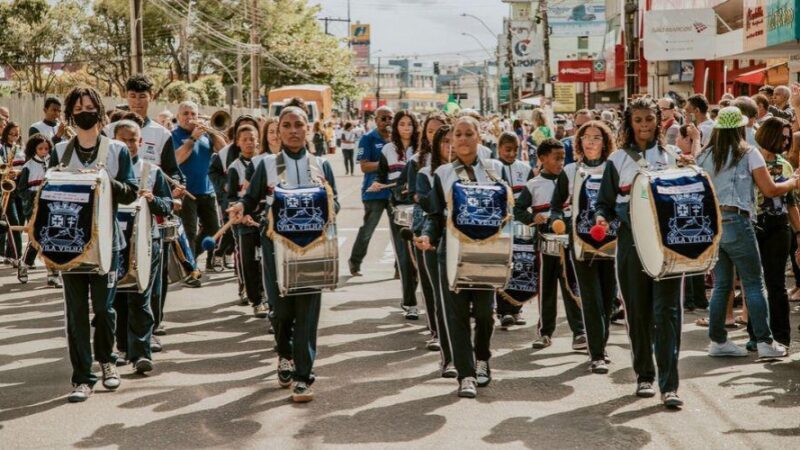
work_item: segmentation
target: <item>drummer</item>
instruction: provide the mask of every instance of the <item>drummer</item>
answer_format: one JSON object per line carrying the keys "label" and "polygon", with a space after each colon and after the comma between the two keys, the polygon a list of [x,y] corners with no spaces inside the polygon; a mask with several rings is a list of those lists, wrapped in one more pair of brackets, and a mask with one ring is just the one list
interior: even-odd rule
{"label": "drummer", "polygon": [[[454,162],[439,167],[434,174],[433,189],[430,198],[430,212],[422,236],[415,240],[422,251],[432,251],[435,242],[438,255],[440,279],[447,328],[460,385],[458,395],[467,398],[476,398],[478,387],[488,386],[491,381],[491,372],[489,367],[491,339],[494,326],[493,307],[494,293],[487,290],[472,290],[450,291],[447,277],[446,222],[445,214],[448,196],[459,175],[458,171],[463,170],[472,181],[482,184],[490,184],[499,178],[503,167],[498,161],[478,158],[478,149],[481,139],[478,121],[469,116],[461,116],[453,126],[453,146]],[[470,317],[475,319],[475,341],[473,346],[471,338]]]}
{"label": "drummer", "polygon": [[[581,301],[581,308],[588,344],[590,360],[590,370],[594,373],[604,374],[608,372],[607,365],[610,361],[606,352],[611,314],[616,296],[616,281],[613,259],[589,258],[583,261],[574,260]],[[599,175],[603,173],[607,159],[616,149],[613,134],[603,121],[589,121],[578,129],[574,142],[574,151],[577,161],[567,165],[558,180],[551,203],[551,220],[564,220],[570,230],[572,221],[565,218],[563,204],[570,200],[574,189],[574,183],[579,169],[589,174]],[[571,211],[581,220],[583,211]],[[592,210],[588,219],[593,220]],[[570,244],[575,245],[574,239]],[[575,236],[571,231],[570,236]]]}
{"label": "drummer", "polygon": [[[135,371],[140,375],[153,370],[151,339],[155,321],[151,306],[152,291],[155,280],[161,269],[162,242],[158,226],[152,226],[152,243],[150,279],[144,292],[116,292],[114,306],[118,316],[116,327],[117,348],[124,353],[118,357],[117,366],[123,364],[126,360],[132,364]],[[121,120],[114,125],[114,139],[126,144],[130,153],[134,171],[139,187],[139,195],[145,197],[152,215],[166,219],[172,211],[172,196],[168,185],[159,167],[139,157],[138,151],[143,144],[140,125],[130,120]],[[141,180],[143,168],[146,163],[150,166],[147,180]]]}
{"label": "drummer", "polygon": [[[424,216],[415,229],[415,236],[420,236],[428,220],[427,216],[431,213],[431,195],[433,183],[433,175],[440,166],[450,163],[452,154],[451,146],[452,138],[452,126],[443,124],[433,135],[431,150],[426,158],[423,153],[419,154],[421,159],[426,159],[430,162],[420,169],[416,178],[415,199]],[[439,338],[441,362],[440,366],[442,378],[454,378],[458,375],[453,365],[451,342],[447,329],[441,281],[439,274],[438,251],[422,251],[419,246],[415,244],[415,249],[421,253],[417,260],[423,262],[419,265],[424,268],[425,276],[430,277],[431,288],[434,298],[433,317],[428,319],[435,324]],[[438,241],[431,241],[431,247],[438,247]],[[429,308],[428,313],[432,313]]]}
{"label": "drummer", "polygon": [[[259,164],[241,201],[230,205],[228,212],[233,223],[249,223],[262,198],[270,199],[274,187],[282,182],[277,175],[277,158],[282,155],[287,169],[283,175],[287,188],[323,182],[332,189],[336,205],[334,209],[339,210],[334,176],[329,162],[310,155],[306,147],[306,139],[309,129],[308,118],[304,111],[296,107],[284,107],[279,116],[278,127],[283,149],[279,155],[270,155]],[[316,354],[316,344],[322,292],[316,290],[306,293],[278,298],[275,303],[274,322],[278,354],[278,376],[281,387],[291,387],[294,380],[292,400],[296,402],[307,402],[313,400],[313,392],[310,386],[314,383],[313,365]],[[267,272],[274,289],[277,282],[273,256],[265,262],[272,267]],[[317,167],[322,174],[322,179],[313,179],[312,174],[313,167]],[[271,249],[267,249],[266,254],[273,255]],[[267,245],[272,246],[272,241],[266,240]]]}
{"label": "drummer", "polygon": [[[411,157],[406,165],[403,177],[407,180],[408,196],[415,203],[412,226],[413,236],[419,236],[421,232],[425,213],[419,205],[417,193],[417,178],[421,170],[427,168],[427,173],[430,177],[430,173],[432,144],[436,131],[446,124],[447,118],[442,113],[433,113],[428,115],[423,124],[419,146],[415,154]],[[421,289],[425,303],[428,328],[433,338],[426,343],[426,349],[433,351],[439,351],[441,346],[440,335],[443,331],[438,327],[436,313],[436,295],[434,291],[434,286],[439,284],[433,282],[430,275],[426,269],[424,260],[426,253],[413,246],[414,257],[416,261],[417,275],[421,285]]]}
{"label": "drummer", "polygon": [[[497,148],[499,161],[503,164],[503,179],[511,186],[516,200],[525,188],[527,183],[533,176],[533,171],[529,163],[517,159],[519,148],[519,140],[516,134],[508,132],[504,132],[499,136]],[[502,327],[507,327],[513,325],[523,326],[527,322],[522,318],[521,313],[522,306],[516,306],[502,299],[499,293],[496,297],[496,313]]]}
{"label": "drummer", "polygon": [[[67,335],[70,358],[73,369],[72,378],[73,390],[67,399],[71,402],[83,402],[92,394],[94,385],[98,379],[92,372],[92,340],[95,352],[94,358],[101,364],[103,386],[112,391],[120,386],[120,378],[116,369],[113,351],[116,314],[112,306],[116,289],[116,274],[119,264],[119,252],[126,247],[118,223],[114,220],[111,268],[108,274],[77,274],[63,273]],[[117,205],[131,203],[136,199],[138,190],[129,152],[124,143],[112,139],[108,144],[108,153],[105,161],[97,161],[98,152],[105,138],[100,135],[101,119],[106,116],[100,93],[90,87],[76,87],[68,93],[65,100],[65,117],[68,124],[76,126],[77,136],[68,142],[60,142],[54,149],[49,162],[51,168],[62,164],[71,171],[96,168],[98,163],[103,163],[111,179],[113,214],[116,217]],[[89,297],[91,297],[95,325],[94,338],[90,340]],[[68,161],[63,160],[68,147],[74,149]]]}
{"label": "drummer", "polygon": [[[557,311],[557,290],[560,286],[568,323],[573,334],[572,343],[572,350],[581,350],[587,347],[585,331],[578,302],[569,288],[564,265],[570,262],[568,253],[563,259],[559,256],[540,254],[539,299],[540,316],[538,326],[538,336],[532,344],[534,349],[543,349],[552,345],[552,335],[555,330]],[[514,207],[514,217],[516,221],[536,227],[540,233],[546,233],[549,229],[548,223],[551,203],[557,180],[563,169],[565,154],[564,146],[561,142],[552,138],[546,138],[537,147],[537,160],[541,169],[539,174],[530,180],[516,201]]]}
{"label": "drummer", "polygon": [[[629,212],[630,190],[634,178],[645,161],[653,170],[663,169],[675,164],[675,159],[664,149],[660,112],[657,104],[651,97],[643,97],[633,101],[625,111],[619,142],[623,150],[611,154],[605,167],[597,202],[596,224],[607,229],[611,220],[618,219],[619,223],[616,263],[620,294],[623,298],[629,337],[631,342],[634,370],[637,376],[636,395],[640,397],[654,397],[656,392],[653,386],[656,376],[653,360],[654,350],[659,371],[659,385],[664,405],[668,407],[680,407],[683,403],[677,393],[679,381],[678,371],[681,325],[681,290],[682,280],[678,278],[655,280],[645,273],[634,245]],[[680,152],[673,147],[673,154]]]}
{"label": "drummer", "polygon": [[[401,110],[394,115],[391,131],[391,141],[382,147],[378,167],[376,180],[366,190],[372,193],[388,189],[392,194],[389,199],[394,215],[397,206],[411,204],[413,199],[408,196],[407,180],[402,175],[409,157],[416,152],[419,141],[419,126],[414,114],[407,110]],[[420,317],[417,305],[416,292],[418,281],[412,258],[409,243],[400,236],[401,227],[390,219],[390,227],[400,275],[403,301],[401,306],[405,313],[405,318],[409,320],[416,320]]]}
{"label": "drummer", "polygon": [[[258,224],[254,219],[236,226],[234,231],[236,242],[237,271],[245,290],[244,298],[248,299],[253,309],[253,313],[256,318],[267,318],[267,309],[263,288],[261,267],[256,255],[261,251],[260,246]],[[229,166],[227,172],[228,183],[226,204],[240,201],[247,189],[248,185],[246,174],[252,164],[252,159],[255,155],[258,144],[258,130],[250,124],[244,124],[237,128],[234,137],[234,141],[238,156]]]}

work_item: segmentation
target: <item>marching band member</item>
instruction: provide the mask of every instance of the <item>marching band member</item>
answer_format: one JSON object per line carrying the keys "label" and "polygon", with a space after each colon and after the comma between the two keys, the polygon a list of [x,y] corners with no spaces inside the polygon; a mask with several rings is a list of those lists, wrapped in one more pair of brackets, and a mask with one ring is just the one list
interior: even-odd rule
{"label": "marching band member", "polygon": [[[564,264],[570,264],[569,254],[565,254],[564,258],[540,253],[539,300],[540,316],[538,326],[538,335],[532,345],[536,350],[552,346],[552,335],[555,329],[557,312],[557,290],[560,286],[568,323],[573,335],[572,350],[581,350],[586,348],[586,338],[578,299],[574,298],[569,288]],[[514,207],[514,220],[536,227],[541,234],[548,229],[551,204],[557,180],[563,169],[565,154],[563,143],[552,138],[543,139],[537,148],[537,159],[541,169],[540,173],[528,182],[516,201]]]}
{"label": "marching band member", "polygon": [[[392,210],[391,219],[394,215],[394,209],[399,205],[408,204],[412,199],[408,197],[406,180],[401,179],[409,156],[415,152],[415,147],[419,141],[418,123],[414,115],[408,110],[401,110],[394,115],[391,131],[391,141],[382,147],[378,166],[377,179],[366,191],[372,193],[387,189],[391,191],[390,204]],[[400,274],[403,301],[401,306],[405,311],[405,318],[411,320],[417,320],[419,316],[417,305],[416,290],[418,282],[409,245],[400,235],[401,227],[390,219],[390,228]]]}
{"label": "marching band member", "polygon": [[[441,361],[440,368],[442,378],[455,378],[458,374],[453,365],[452,348],[446,322],[447,318],[444,313],[444,303],[441,280],[439,273],[438,251],[424,251],[416,244],[415,249],[419,251],[417,258],[418,263],[424,270],[424,274],[429,280],[434,301],[433,308],[428,310],[428,314],[432,316],[429,320],[435,323],[439,342]],[[433,187],[434,174],[439,167],[451,162],[452,127],[448,125],[443,125],[434,133],[430,153],[427,158],[430,162],[420,169],[416,178],[415,196],[418,205],[424,215],[415,228],[415,236],[420,237],[428,220],[427,216],[431,213],[431,195]],[[431,240],[431,246],[435,248],[439,245],[437,240]],[[420,158],[426,158],[421,153]]]}
{"label": "marching band member", "polygon": [[680,346],[682,279],[654,280],[645,273],[634,245],[629,212],[630,191],[633,180],[640,167],[645,162],[657,170],[676,163],[671,154],[664,149],[662,142],[660,111],[655,100],[646,96],[633,101],[626,110],[619,141],[622,149],[611,154],[605,167],[596,206],[596,224],[607,229],[611,220],[617,218],[619,222],[616,262],[619,290],[622,295],[633,357],[633,367],[637,377],[636,395],[640,397],[652,397],[656,394],[653,384],[656,374],[652,359],[654,351],[659,371],[659,387],[662,393],[662,401],[666,407],[680,407],[683,403],[677,393],[679,381],[678,370],[678,357]]}
{"label": "marching band member", "polygon": [[[609,325],[616,294],[616,278],[614,272],[614,261],[610,259],[590,258],[583,261],[574,260],[581,301],[581,309],[587,338],[590,361],[590,370],[594,373],[604,374],[608,372],[606,346],[609,336]],[[578,130],[574,140],[573,150],[577,161],[567,165],[558,180],[551,204],[551,220],[564,220],[567,224],[568,229],[572,229],[572,221],[565,217],[563,205],[571,198],[578,169],[593,174],[602,175],[608,157],[616,150],[613,133],[602,121],[589,121]],[[593,221],[593,216],[586,219]],[[571,213],[578,214],[579,210]]]}
{"label": "marching band member", "polygon": [[[432,113],[425,119],[420,136],[420,143],[417,152],[411,157],[406,165],[405,172],[401,178],[407,180],[408,196],[415,204],[413,217],[412,230],[415,236],[419,236],[421,232],[425,213],[420,206],[417,194],[417,176],[422,169],[427,169],[427,177],[431,176],[430,168],[431,162],[431,144],[437,130],[446,124],[446,117],[437,113]],[[428,350],[439,351],[441,346],[439,329],[437,325],[436,310],[436,298],[434,292],[434,283],[426,269],[424,261],[426,253],[419,250],[416,246],[412,246],[416,263],[417,273],[425,303],[428,328],[433,338],[426,343]],[[344,137],[348,138],[349,131],[345,131]]]}
{"label": "marching band member", "polygon": [[[12,175],[25,164],[24,153],[20,145],[21,129],[20,124],[10,120],[0,135],[0,161],[7,163]],[[22,249],[21,232],[4,229],[0,234],[0,250],[4,254],[6,264],[12,264],[16,269],[19,265]],[[7,221],[9,225],[17,226],[22,224],[20,215],[22,211],[22,201],[14,190],[3,193],[3,203],[0,208],[4,208],[0,213],[0,219]]]}
{"label": "marching band member", "polygon": [[[462,116],[455,122],[453,134],[454,162],[440,166],[434,174],[433,190],[430,195],[430,212],[422,236],[415,240],[422,251],[431,251],[435,242],[439,243],[437,247],[440,275],[440,288],[443,298],[447,329],[460,384],[458,393],[459,397],[474,398],[477,394],[477,387],[487,386],[491,381],[489,362],[491,355],[490,347],[494,324],[493,309],[493,291],[477,290],[463,290],[456,292],[450,290],[446,267],[446,216],[447,198],[460,173],[464,173],[471,181],[483,184],[497,182],[503,166],[497,161],[478,158],[478,146],[481,140],[478,122],[472,117]],[[475,319],[475,344],[471,342],[470,317]]]}
{"label": "marching band member", "polygon": [[[227,209],[233,223],[251,223],[253,214],[257,209],[261,200],[266,198],[271,209],[271,195],[277,185],[282,184],[287,187],[295,187],[321,183],[330,187],[334,195],[335,211],[339,209],[333,172],[329,162],[311,155],[306,147],[306,137],[309,130],[308,118],[304,111],[296,107],[285,107],[279,116],[278,127],[283,149],[280,154],[268,156],[258,164],[246,192],[240,202],[234,203]],[[279,357],[278,374],[280,387],[290,387],[294,381],[292,398],[296,402],[307,402],[313,399],[311,386],[314,381],[313,365],[316,354],[316,342],[322,294],[319,290],[311,290],[306,293],[293,295],[288,298],[279,296],[274,303],[274,326]],[[268,282],[276,292],[277,286],[273,245],[268,238],[265,263],[271,266],[267,272],[271,278]]]}
{"label": "marching band member", "polygon": [[[52,150],[52,144],[48,138],[40,134],[33,134],[26,143],[25,154],[26,161],[17,180],[17,192],[23,203],[23,222],[27,223],[32,216],[35,197],[44,179],[50,154]],[[25,249],[22,260],[19,265],[17,277],[21,283],[28,283],[28,271],[33,268],[38,249],[33,247],[29,241]],[[47,278],[47,283],[49,287],[61,288],[61,282],[57,272],[48,269]]]}
{"label": "marching band member", "polygon": [[66,123],[59,121],[62,111],[62,105],[60,100],[55,97],[46,97],[43,108],[44,117],[41,121],[31,124],[28,134],[29,138],[36,134],[40,134],[55,144],[65,139],[68,135]]}
{"label": "marching band member", "polygon": [[[237,267],[245,289],[245,296],[252,306],[254,316],[258,318],[267,318],[267,309],[265,305],[260,264],[256,256],[260,250],[258,222],[252,221],[251,222],[235,226],[235,231],[237,243]],[[248,184],[246,176],[246,172],[252,165],[258,143],[258,134],[257,129],[248,123],[237,128],[234,139],[239,155],[229,166],[227,171],[228,181],[227,191],[228,203],[239,202],[247,190]]]}
{"label": "marching band member", "polygon": [[[533,176],[532,168],[529,164],[517,159],[519,148],[519,140],[516,134],[505,132],[499,136],[497,148],[498,159],[503,165],[503,177],[512,189],[515,200],[519,198],[527,183]],[[521,312],[522,306],[516,306],[502,299],[498,292],[496,296],[496,313],[500,322],[502,327],[507,327],[513,325],[525,326],[526,322],[522,317]]]}
{"label": "marching band member", "polygon": [[[71,403],[85,401],[91,394],[98,377],[92,373],[92,341],[94,345],[95,359],[101,364],[103,385],[110,390],[118,389],[120,382],[113,354],[115,322],[116,315],[112,305],[116,289],[116,274],[119,264],[119,253],[125,246],[118,222],[114,220],[111,270],[106,275],[62,273],[66,308],[66,325],[70,360],[73,368],[72,381],[74,389],[68,398]],[[137,193],[136,180],[126,144],[100,136],[100,127],[105,111],[99,92],[90,87],[76,87],[68,93],[65,100],[65,116],[67,123],[77,126],[77,136],[68,142],[62,142],[57,145],[49,161],[49,167],[63,166],[74,171],[98,167],[98,163],[103,163],[110,176],[113,201],[113,213],[116,217],[117,205],[132,203],[136,198]],[[90,340],[89,305],[87,300],[90,296],[95,319],[94,339]],[[103,141],[107,141],[107,156],[105,161],[98,161],[99,150],[105,146]]]}
{"label": "marching band member", "polygon": [[[131,363],[136,373],[143,374],[152,370],[151,337],[154,330],[155,319],[151,306],[154,282],[161,272],[162,258],[162,246],[161,235],[157,226],[153,223],[152,234],[151,271],[147,286],[143,292],[117,292],[114,303],[117,314],[116,332],[117,348],[125,354],[120,356],[116,365],[123,365],[126,360]],[[139,151],[143,144],[140,125],[130,120],[121,120],[114,125],[114,139],[126,144],[130,154],[134,174],[139,188],[138,195],[146,197],[151,215],[166,218],[172,211],[172,199],[169,187],[160,169],[155,165],[139,157]],[[143,180],[143,175],[147,173],[147,179]]]}
{"label": "marching band member", "polygon": [[261,144],[258,150],[264,154],[276,154],[280,152],[281,148],[281,144],[277,126],[277,118],[271,117],[265,120],[261,128]]}
{"label": "marching band member", "polygon": [[747,356],[747,350],[728,340],[725,317],[728,296],[733,288],[732,276],[734,268],[740,277],[749,316],[749,322],[760,358],[781,358],[787,355],[786,347],[773,339],[769,321],[770,312],[765,297],[765,285],[757,239],[752,220],[756,211],[755,187],[766,197],[773,198],[773,205],[780,204],[782,196],[797,188],[800,177],[797,172],[789,176],[788,180],[775,182],[761,153],[746,143],[744,129],[748,119],[733,105],[719,111],[709,142],[698,157],[698,164],[710,174],[716,192],[722,215],[722,235],[717,263],[714,268],[714,284],[709,310],[709,336],[711,341],[708,352],[710,356]]}

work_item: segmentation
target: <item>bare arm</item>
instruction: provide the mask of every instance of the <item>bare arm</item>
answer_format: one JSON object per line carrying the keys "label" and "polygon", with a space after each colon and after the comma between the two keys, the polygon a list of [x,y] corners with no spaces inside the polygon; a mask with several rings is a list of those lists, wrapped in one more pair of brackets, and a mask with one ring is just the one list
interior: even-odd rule
{"label": "bare arm", "polygon": [[360,168],[363,173],[372,173],[377,171],[379,166],[379,162],[378,161],[372,162],[364,160],[360,160],[362,161],[359,161]]}
{"label": "bare arm", "polygon": [[798,179],[797,171],[789,180],[775,184],[766,167],[760,167],[752,171],[753,179],[758,188],[766,197],[771,198],[782,195],[796,188]]}

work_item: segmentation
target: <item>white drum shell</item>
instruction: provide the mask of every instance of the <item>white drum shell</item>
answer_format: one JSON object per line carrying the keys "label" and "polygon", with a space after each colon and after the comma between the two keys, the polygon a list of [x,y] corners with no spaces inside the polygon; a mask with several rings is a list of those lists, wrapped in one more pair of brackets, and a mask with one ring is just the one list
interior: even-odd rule
{"label": "white drum shell", "polygon": [[[717,259],[718,245],[721,234],[721,222],[717,225],[718,233],[715,239],[713,252],[709,252],[694,260],[683,257],[679,257],[673,252],[667,252],[663,246],[652,196],[650,183],[655,177],[666,179],[698,175],[697,169],[689,168],[675,168],[662,171],[640,170],[633,180],[630,193],[630,218],[633,237],[635,246],[644,271],[651,277],[655,279],[660,279],[680,276],[686,273],[706,273],[715,265]],[[721,214],[717,210],[717,219],[721,221]]]}
{"label": "white drum shell", "polygon": [[316,290],[328,289],[335,290],[338,285],[338,268],[339,262],[337,233],[335,224],[330,224],[326,231],[324,243],[314,246],[302,254],[291,249],[281,243],[280,239],[273,240],[275,260],[277,284],[281,296],[289,296],[307,293],[309,289]]}
{"label": "white drum shell", "polygon": [[412,204],[407,205],[403,204],[394,206],[393,215],[393,222],[397,225],[401,227],[411,228],[413,223],[414,205]]}
{"label": "white drum shell", "polygon": [[[93,226],[96,226],[97,239],[87,246],[86,250],[87,256],[84,262],[79,266],[65,271],[71,273],[107,274],[111,268],[113,239],[113,209],[110,179],[106,170],[102,169],[82,172],[73,172],[50,169],[46,174],[42,189],[48,184],[65,185],[90,185],[94,186],[96,198],[93,214]],[[45,264],[48,268],[56,270],[63,270],[60,266],[45,260]]]}
{"label": "white drum shell", "polygon": [[118,282],[118,289],[122,292],[129,291],[144,292],[148,285],[151,273],[152,251],[152,217],[147,200],[142,196],[138,200],[128,205],[120,205],[117,210],[130,212],[134,214],[133,229],[128,247],[124,251],[128,252],[129,262],[127,273]]}

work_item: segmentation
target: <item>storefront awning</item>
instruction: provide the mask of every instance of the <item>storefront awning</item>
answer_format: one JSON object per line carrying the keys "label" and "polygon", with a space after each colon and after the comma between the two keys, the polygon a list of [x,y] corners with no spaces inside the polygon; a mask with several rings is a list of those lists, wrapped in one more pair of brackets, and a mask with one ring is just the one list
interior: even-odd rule
{"label": "storefront awning", "polygon": [[[744,73],[736,77],[734,81],[740,83],[761,86],[765,84],[785,84],[788,80],[788,67],[786,63],[782,63]],[[783,72],[786,72],[784,77]]]}

